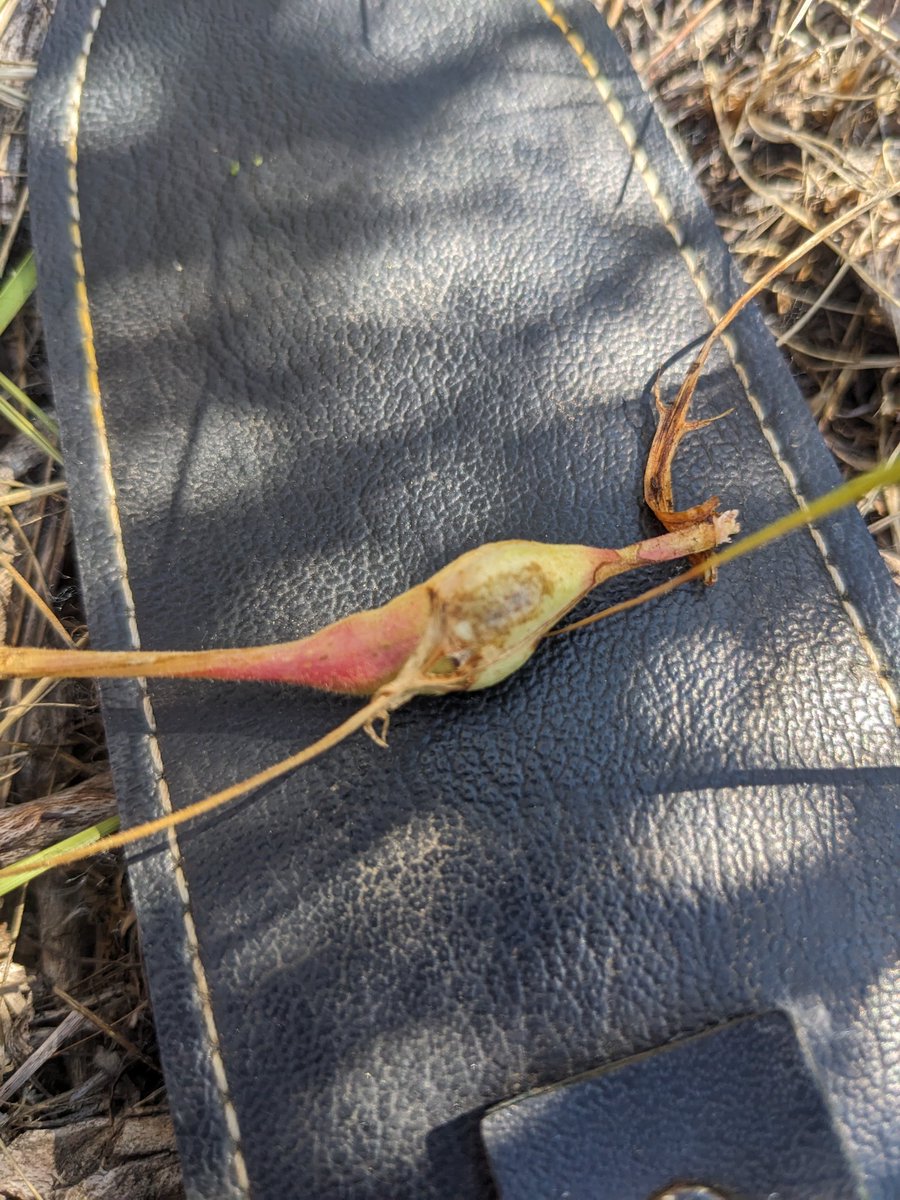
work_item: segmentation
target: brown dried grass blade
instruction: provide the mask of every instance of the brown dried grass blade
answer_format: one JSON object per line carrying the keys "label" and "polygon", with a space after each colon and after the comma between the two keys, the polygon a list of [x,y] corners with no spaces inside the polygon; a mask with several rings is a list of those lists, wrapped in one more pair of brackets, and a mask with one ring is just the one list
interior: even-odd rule
{"label": "brown dried grass blade", "polygon": [[[175,812],[116,833],[87,845],[54,856],[41,858],[43,870],[70,865],[96,855],[120,848],[204,815],[282,776],[324,754],[355,732],[368,726],[374,721],[406,703],[415,693],[411,691],[394,695],[389,699],[381,692],[345,721],[311,745],[242,781],[210,795]],[[0,880],[28,869],[29,859],[0,870]]]}
{"label": "brown dried grass blade", "polygon": [[[675,509],[672,475],[672,462],[685,433],[701,428],[719,417],[698,421],[689,420],[690,407],[699,379],[717,340],[744,308],[779,276],[818,245],[828,240],[841,228],[884,201],[900,193],[900,184],[895,184],[864,201],[817,231],[781,259],[742,294],[715,325],[690,368],[672,404],[664,406],[656,384],[655,397],[660,419],[648,457],[644,478],[644,500],[667,530],[673,531],[709,518],[718,508],[718,497],[712,497],[701,504],[682,510]],[[691,559],[695,565],[711,558],[708,553]],[[714,581],[714,567],[706,570],[706,582]]]}

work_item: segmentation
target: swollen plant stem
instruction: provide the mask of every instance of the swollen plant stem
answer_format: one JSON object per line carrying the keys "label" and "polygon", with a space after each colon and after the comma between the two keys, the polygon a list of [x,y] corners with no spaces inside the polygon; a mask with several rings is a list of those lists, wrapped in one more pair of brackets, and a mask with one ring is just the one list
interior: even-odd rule
{"label": "swollen plant stem", "polygon": [[552,631],[547,636],[551,637],[577,630],[665,595],[688,582],[702,577],[711,569],[715,569],[750,553],[800,528],[812,524],[861,499],[869,493],[900,482],[900,459],[892,459],[840,486],[802,507],[712,554],[702,562],[673,578],[630,599],[609,607],[597,613]]}
{"label": "swollen plant stem", "polygon": [[[84,847],[42,859],[43,869],[72,864],[99,853],[116,849],[206,814],[324,754],[353,733],[408,702],[416,694],[416,688],[398,689],[399,678],[387,693],[380,689],[367,704],[316,743],[243,781],[167,815],[120,832]],[[900,460],[884,464],[737,542],[706,558],[682,574],[629,600],[544,635],[551,636],[573,631],[666,594],[690,580],[708,576],[719,567],[745,555],[794,530],[814,522],[874,490],[900,482]],[[711,332],[683,382],[672,409],[685,415],[701,372],[718,337],[750,301],[789,266],[856,217],[899,192],[900,184],[893,185],[822,228],[768,271],[731,306]],[[21,873],[32,861],[27,859],[0,871],[0,880]]]}
{"label": "swollen plant stem", "polygon": [[[386,697],[381,692],[345,721],[311,745],[246,779],[172,813],[134,826],[81,847],[50,856],[44,855],[32,856],[0,871],[0,879],[21,875],[33,864],[43,870],[66,866],[98,854],[114,850],[201,816],[270,782],[320,756],[385,713]],[[413,697],[409,694],[395,697],[390,702],[390,709],[399,708]]]}
{"label": "swollen plant stem", "polygon": [[[101,839],[85,846],[54,855],[32,856],[0,871],[0,880],[19,876],[39,859],[41,870],[72,864],[99,853],[114,850],[208,813],[319,757],[362,728],[370,727],[374,721],[403,706],[417,694],[455,690],[451,682],[446,685],[425,672],[429,664],[414,657],[401,674],[388,686],[379,690],[370,701],[345,721],[313,744],[244,780],[174,812]],[[894,459],[847,483],[726,548],[671,580],[627,601],[545,635],[552,636],[578,629],[666,594],[690,580],[702,577],[709,571],[748,554],[793,531],[823,518],[877,489],[900,482],[900,459]]]}

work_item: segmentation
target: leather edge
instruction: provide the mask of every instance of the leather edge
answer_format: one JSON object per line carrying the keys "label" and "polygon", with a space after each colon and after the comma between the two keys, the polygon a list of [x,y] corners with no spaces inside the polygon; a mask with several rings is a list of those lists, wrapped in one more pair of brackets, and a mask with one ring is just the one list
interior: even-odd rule
{"label": "leather edge", "polygon": [[[109,631],[116,648],[140,647],[110,464],[81,247],[77,184],[79,109],[93,42],[108,0],[60,0],[42,52],[34,87],[29,130],[29,168],[32,185],[32,222],[42,249],[38,259],[38,302],[48,330],[47,349],[55,390],[80,397],[61,423],[66,474],[71,486],[73,522],[82,547],[91,546],[91,570],[80,572],[86,608],[94,625]],[[147,977],[166,977],[168,1007],[176,1009],[183,1032],[180,1039],[161,1039],[161,1053],[170,1079],[193,1075],[204,1100],[203,1133],[194,1140],[189,1113],[172,1111],[181,1147],[186,1195],[244,1200],[251,1195],[236,1114],[230,1096],[190,905],[190,895],[173,829],[167,838],[127,854],[129,869],[138,886],[133,889],[138,916],[145,916],[140,928],[166,929],[165,944],[144,940],[145,957],[157,960]],[[149,696],[143,681],[106,681],[100,688],[117,796],[130,813],[154,817],[171,810]],[[189,1052],[202,1047],[202,1057]]]}
{"label": "leather edge", "polygon": [[[589,0],[535,0],[580,64],[621,135],[663,223],[672,236],[713,325],[746,287],[721,240],[713,217],[657,111],[607,23]],[[777,348],[757,305],[752,303],[721,338],[752,411],[798,508],[841,481],[840,473],[798,391],[785,358]],[[891,619],[897,608],[896,589],[859,513],[851,507],[797,535],[812,538],[839,599],[887,699],[896,723],[900,726],[900,622]],[[784,407],[771,398],[791,393],[793,402]],[[720,246],[718,255],[708,251]]]}

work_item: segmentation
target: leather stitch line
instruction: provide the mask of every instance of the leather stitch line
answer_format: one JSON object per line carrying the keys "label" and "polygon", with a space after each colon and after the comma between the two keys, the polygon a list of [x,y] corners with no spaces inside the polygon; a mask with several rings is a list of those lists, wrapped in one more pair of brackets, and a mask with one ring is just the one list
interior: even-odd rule
{"label": "leather stitch line", "polygon": [[[85,383],[90,403],[90,418],[95,431],[115,553],[120,575],[132,648],[140,649],[140,639],[129,578],[106,429],[88,296],[81,234],[77,168],[81,105],[90,52],[107,0],[96,0],[75,66],[73,83],[66,107],[67,121],[65,140],[70,234],[75,278],[75,306],[84,354]],[[249,1178],[243,1153],[237,1113],[231,1098],[206,975],[203,967],[188,885],[176,831],[168,829],[167,840],[175,883],[183,908],[182,914],[196,992],[207,1036],[214,1079],[220,1096],[231,1146],[232,1167],[237,1185],[249,1198]],[[166,814],[173,811],[159,746],[156,723],[146,681],[139,681],[143,695],[142,705],[148,728],[147,738],[161,808]]]}
{"label": "leather stitch line", "polygon": [[[713,324],[718,323],[724,313],[714,301],[712,286],[694,250],[687,245],[686,235],[675,217],[673,207],[615,91],[611,82],[602,72],[596,59],[587,49],[583,39],[558,10],[553,0],[535,0],[545,15],[560,32],[581,63],[621,135],[664,225],[672,237]],[[891,673],[867,631],[861,613],[850,597],[848,584],[833,558],[824,534],[815,526],[807,526],[808,531],[821,556],[834,585],[838,599],[844,609],[891,707],[895,719],[900,725],[900,698],[891,678]],[[808,506],[796,474],[758,396],[753,392],[748,372],[741,361],[736,341],[731,333],[725,332],[721,337],[760,429],[798,507]]]}

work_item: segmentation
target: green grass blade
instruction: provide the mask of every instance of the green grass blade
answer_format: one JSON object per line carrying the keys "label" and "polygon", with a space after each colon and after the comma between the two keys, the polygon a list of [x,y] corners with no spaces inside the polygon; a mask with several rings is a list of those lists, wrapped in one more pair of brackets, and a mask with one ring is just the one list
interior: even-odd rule
{"label": "green grass blade", "polygon": [[[7,397],[0,394],[0,416],[34,442],[45,453],[57,463],[62,464],[62,458],[59,452],[33,424],[33,423],[16,408]],[[4,376],[0,372],[0,387]]]}
{"label": "green grass blade", "polygon": [[20,388],[16,383],[0,371],[0,388],[6,389],[14,400],[28,413],[38,420],[53,437],[57,436],[58,429],[55,421]]}
{"label": "green grass blade", "polygon": [[55,844],[36,854],[27,857],[11,865],[10,869],[17,870],[17,874],[0,879],[0,897],[26,884],[49,868],[43,866],[42,862],[62,852],[93,844],[119,828],[119,817],[112,817]]}
{"label": "green grass blade", "polygon": [[0,336],[4,332],[15,317],[21,310],[35,289],[36,283],[36,271],[33,251],[29,250],[20,263],[10,271],[0,286]]}
{"label": "green grass blade", "polygon": [[[56,422],[13,381],[0,372],[0,389],[4,389],[7,395],[0,394],[0,416],[35,443],[41,450],[58,463],[62,462],[61,455],[49,439],[36,428],[35,421],[43,426],[50,438],[57,439],[58,433]],[[36,271],[33,251],[29,251],[18,265],[6,277],[0,285],[0,336],[5,331],[32,294],[36,285]]]}
{"label": "green grass blade", "polygon": [[632,598],[618,603],[553,631],[548,636],[553,637],[586,627],[606,618],[625,612],[663,596],[690,581],[701,578],[711,569],[715,569],[764,547],[787,534],[828,517],[840,509],[855,503],[871,493],[892,485],[900,484],[900,454],[881,463],[875,468],[837,487],[831,491],[703,559],[699,564]]}
{"label": "green grass blade", "polygon": [[705,567],[717,567],[744,556],[795,530],[818,521],[860,500],[871,492],[896,484],[900,484],[900,456],[883,462],[871,470],[854,478],[781,518],[727,546],[706,560]]}

